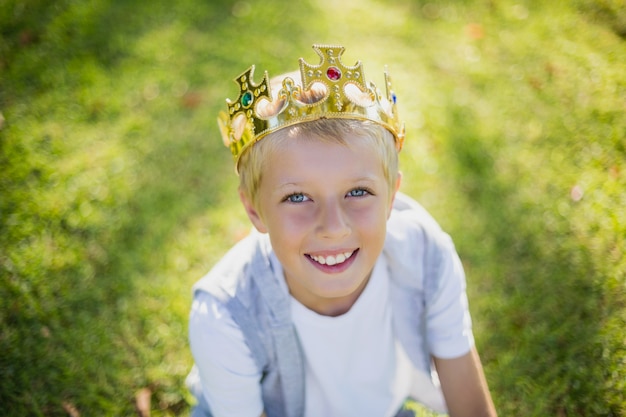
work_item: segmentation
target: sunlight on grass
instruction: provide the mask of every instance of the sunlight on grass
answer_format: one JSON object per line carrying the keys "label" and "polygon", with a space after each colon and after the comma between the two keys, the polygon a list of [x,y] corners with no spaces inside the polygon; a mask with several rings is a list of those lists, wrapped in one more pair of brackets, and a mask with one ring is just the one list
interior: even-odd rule
{"label": "sunlight on grass", "polygon": [[502,416],[597,415],[626,416],[626,342],[622,333],[626,325],[626,117],[623,110],[626,93],[626,17],[618,2],[586,0],[546,2],[501,0],[488,2],[364,1],[329,2],[189,1],[182,2],[9,0],[0,5],[0,294],[0,401],[5,416],[65,416],[70,405],[82,415],[134,415],[136,392],[149,392],[153,416],[188,415],[191,399],[183,384],[192,360],[185,339],[191,287],[250,226],[238,202],[231,158],[218,135],[215,118],[227,98],[237,94],[233,78],[252,64],[273,74],[297,68],[297,57],[315,62],[312,42],[345,44],[347,64],[362,59],[368,77],[381,84],[383,65],[389,66],[409,135],[401,157],[405,191],[420,200],[452,235],[466,267],[476,338],[496,404]]}

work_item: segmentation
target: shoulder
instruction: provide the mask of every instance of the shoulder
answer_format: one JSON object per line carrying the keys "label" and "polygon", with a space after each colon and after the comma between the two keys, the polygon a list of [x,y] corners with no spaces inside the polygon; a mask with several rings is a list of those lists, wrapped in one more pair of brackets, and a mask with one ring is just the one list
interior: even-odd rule
{"label": "shoulder", "polygon": [[[273,307],[268,300],[272,301],[271,295],[278,299],[283,295],[279,293],[270,264],[271,247],[267,235],[254,231],[228,251],[220,261],[201,279],[193,286],[192,318],[194,309],[199,312],[197,323],[195,330],[214,328],[218,334],[223,335],[238,343],[245,339],[260,369],[264,367],[268,357],[263,353],[267,350],[268,340],[263,334],[262,329],[267,329],[272,319],[273,308],[282,311],[286,308],[282,302]],[[231,334],[229,328],[235,332]]]}
{"label": "shoulder", "polygon": [[440,226],[427,210],[416,201],[405,194],[397,193],[387,225],[387,234],[385,244],[385,252],[393,258],[408,259],[422,259],[426,261],[435,261],[444,252],[455,251],[451,238]]}
{"label": "shoulder", "polygon": [[222,302],[236,297],[245,299],[248,292],[254,287],[252,283],[255,273],[259,269],[265,267],[269,268],[269,243],[266,235],[253,231],[252,233],[234,245],[218,262],[212,269],[193,286],[193,293],[206,292]]}
{"label": "shoulder", "polygon": [[[396,289],[395,293],[398,300],[409,300],[410,304],[407,314],[415,314],[416,308],[423,307],[428,346],[431,353],[439,357],[456,357],[466,353],[473,344],[473,339],[465,289],[466,285],[463,267],[450,236],[443,230],[428,212],[415,201],[404,195],[400,195],[396,201],[389,220],[387,238],[384,251],[391,277]],[[416,295],[421,302],[416,303],[412,295]]]}

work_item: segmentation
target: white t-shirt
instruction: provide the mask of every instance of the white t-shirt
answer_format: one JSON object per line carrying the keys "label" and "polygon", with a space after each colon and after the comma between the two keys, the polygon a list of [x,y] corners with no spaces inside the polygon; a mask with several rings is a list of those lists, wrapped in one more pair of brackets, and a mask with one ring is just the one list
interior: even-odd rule
{"label": "white t-shirt", "polygon": [[[325,317],[311,311],[292,298],[292,317],[304,352],[305,368],[305,417],[360,415],[364,417],[393,416],[406,397],[410,396],[438,411],[446,411],[443,396],[431,377],[413,366],[408,358],[421,355],[422,346],[408,347],[417,350],[407,352],[397,340],[395,332],[413,332],[420,331],[409,327],[410,323],[394,318],[394,309],[409,307],[401,305],[406,300],[398,296],[399,291],[390,291],[391,285],[382,255],[375,265],[370,281],[350,311],[338,317]],[[208,293],[197,292],[193,302],[190,320],[190,343],[202,384],[204,395],[215,417],[226,416],[258,417],[264,411],[259,381],[261,374],[240,330],[226,309]],[[464,290],[455,283],[443,287],[443,292],[438,295],[437,304],[448,305],[449,314],[437,316],[438,325],[454,334],[439,346],[437,340],[428,340],[432,353],[441,357],[458,357],[468,352],[473,344],[467,304],[455,298],[465,295]],[[444,267],[445,274],[459,274],[459,259],[453,256]],[[279,261],[273,255],[271,261],[278,280],[287,292]],[[468,317],[462,324],[458,323],[459,314]],[[448,316],[454,323],[445,323]]]}
{"label": "white t-shirt", "polygon": [[305,416],[351,416],[376,417],[393,416],[409,392],[410,374],[397,366],[396,345],[392,327],[391,306],[389,302],[389,284],[383,257],[375,267],[366,288],[348,312],[338,317],[331,317],[320,315],[308,309],[292,297],[292,318],[303,349],[305,368]]}

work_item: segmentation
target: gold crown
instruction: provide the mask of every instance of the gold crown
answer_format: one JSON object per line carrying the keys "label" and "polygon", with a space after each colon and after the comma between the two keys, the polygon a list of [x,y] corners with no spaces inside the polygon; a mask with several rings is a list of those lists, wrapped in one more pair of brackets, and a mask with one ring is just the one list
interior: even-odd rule
{"label": "gold crown", "polygon": [[[340,60],[345,48],[341,46],[313,45],[313,48],[321,58],[320,65],[311,65],[299,58],[302,86],[298,85],[289,77],[285,78],[276,98],[272,98],[267,70],[258,85],[252,80],[254,65],[234,80],[240,87],[239,95],[236,101],[227,100],[228,112],[223,111],[219,114],[218,123],[225,145],[230,148],[237,168],[239,159],[246,149],[267,135],[285,127],[322,118],[337,118],[373,121],[387,128],[394,136],[398,151],[402,148],[404,137],[404,126],[399,120],[396,108],[396,97],[391,87],[390,77],[385,69],[385,78],[387,107],[383,101],[383,97],[373,83],[365,81],[360,60],[353,67],[345,66]],[[323,98],[313,102],[300,101],[317,82],[325,87],[326,92]],[[280,105],[279,109],[269,116],[257,113],[257,104],[263,100]],[[356,85],[359,95],[365,96],[366,100],[356,98],[355,94],[348,94],[345,88],[351,85]],[[279,103],[272,102],[279,99]]]}

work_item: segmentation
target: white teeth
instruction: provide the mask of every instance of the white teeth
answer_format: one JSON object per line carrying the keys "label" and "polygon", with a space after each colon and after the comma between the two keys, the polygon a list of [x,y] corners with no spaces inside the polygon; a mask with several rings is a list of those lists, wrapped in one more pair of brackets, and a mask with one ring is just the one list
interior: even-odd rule
{"label": "white teeth", "polygon": [[343,263],[352,256],[353,252],[344,252],[346,253],[341,253],[334,256],[332,255],[326,256],[328,257],[311,255],[310,257],[317,262],[323,265],[327,265],[331,266]]}

